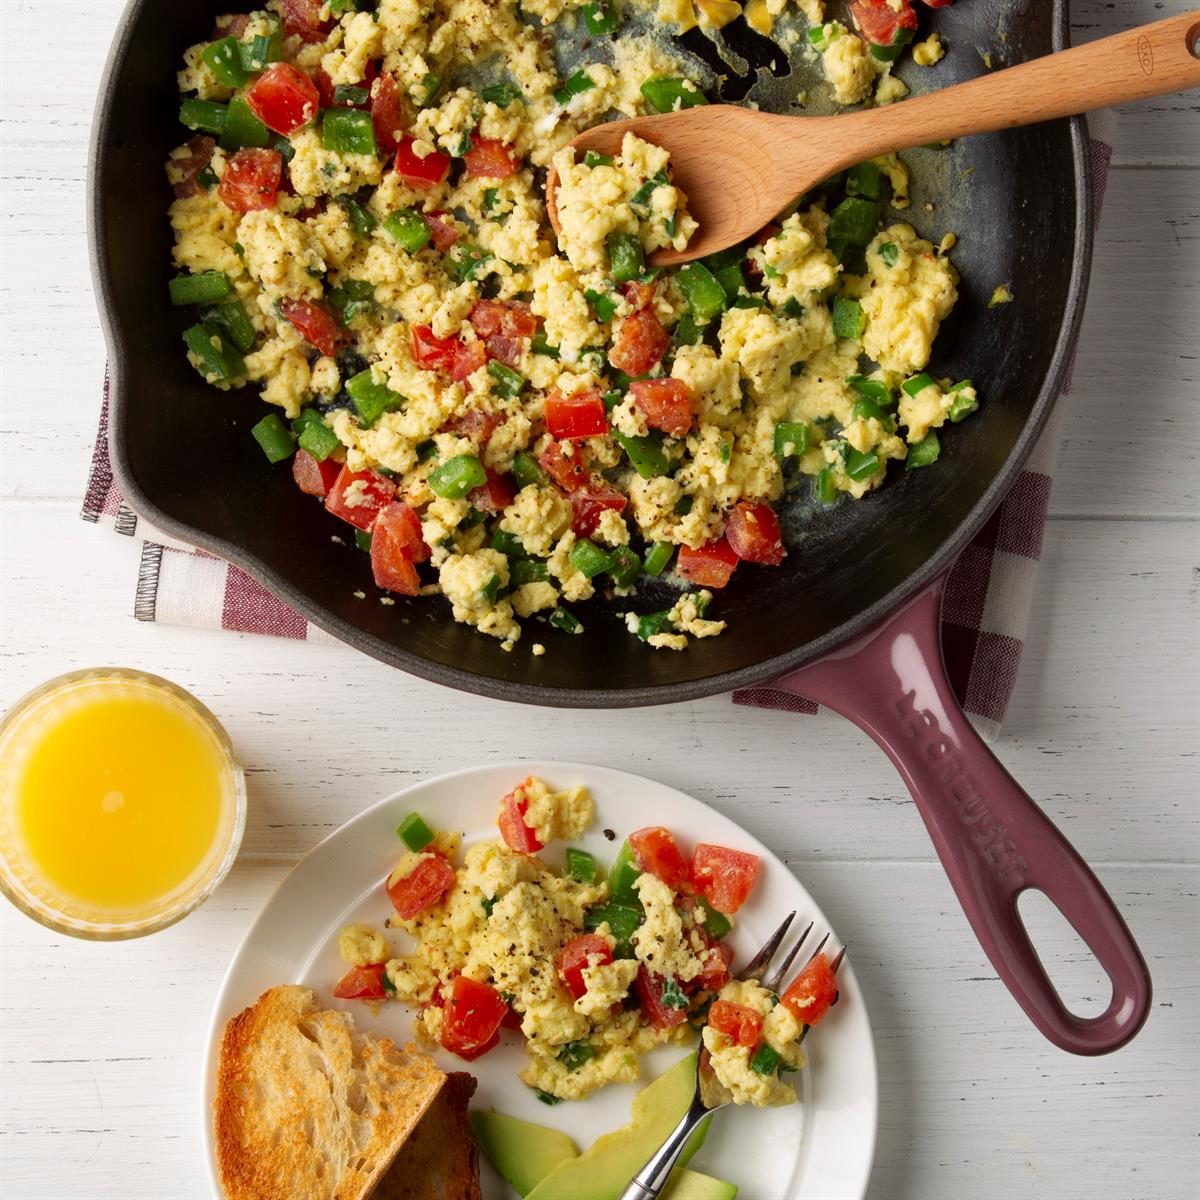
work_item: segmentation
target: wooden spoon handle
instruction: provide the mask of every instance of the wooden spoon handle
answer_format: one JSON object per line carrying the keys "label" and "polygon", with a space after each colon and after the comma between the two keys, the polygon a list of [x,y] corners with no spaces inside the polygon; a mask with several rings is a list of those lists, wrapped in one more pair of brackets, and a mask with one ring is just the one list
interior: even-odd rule
{"label": "wooden spoon handle", "polygon": [[1193,11],[1047,56],[889,106],[837,117],[854,148],[847,147],[847,164],[889,151],[907,149],[937,141],[1025,125],[1200,86],[1200,58],[1196,49],[1200,30],[1200,11]]}

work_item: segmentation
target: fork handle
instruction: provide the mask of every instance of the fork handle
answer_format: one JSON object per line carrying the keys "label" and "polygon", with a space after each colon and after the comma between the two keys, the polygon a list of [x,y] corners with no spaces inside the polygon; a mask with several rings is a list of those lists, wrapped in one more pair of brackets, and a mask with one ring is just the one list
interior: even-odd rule
{"label": "fork handle", "polygon": [[656,1200],[666,1186],[679,1158],[696,1128],[715,1110],[704,1107],[698,1085],[691,1105],[659,1149],[649,1159],[620,1194],[617,1200]]}
{"label": "fork handle", "polygon": [[[1138,1032],[1150,1011],[1151,981],[1144,959],[1109,895],[1072,846],[993,756],[964,715],[946,676],[940,641],[940,614],[944,575],[863,638],[771,685],[823,702],[853,720],[881,746],[899,770],[915,800],[963,909],[999,976],[1039,1030],[1053,1043],[1074,1054],[1097,1055],[1120,1048]],[[1065,1007],[1047,974],[1016,908],[1017,897],[1029,888],[1041,889],[1078,933],[1110,978],[1113,993],[1107,1009],[1097,1017],[1079,1017]]]}

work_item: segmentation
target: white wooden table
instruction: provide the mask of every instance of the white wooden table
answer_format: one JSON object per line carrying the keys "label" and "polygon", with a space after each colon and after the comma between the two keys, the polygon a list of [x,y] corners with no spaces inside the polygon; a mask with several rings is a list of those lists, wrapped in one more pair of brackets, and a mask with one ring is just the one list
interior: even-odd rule
{"label": "white wooden table", "polygon": [[[968,929],[907,795],[883,757],[847,722],[734,709],[725,697],[638,713],[537,711],[499,705],[408,678],[341,648],[138,624],[131,617],[137,546],[77,520],[104,361],[87,268],[83,198],[86,141],[96,84],[122,0],[4,0],[0,8],[0,131],[4,135],[0,286],[0,499],[2,650],[0,706],[48,676],[87,664],[118,663],[164,672],[201,696],[223,718],[249,767],[250,817],[243,855],[213,901],[183,924],[144,942],[98,946],[59,938],[3,907],[0,977],[0,1193],[8,1200],[202,1197],[198,1071],[206,1019],[220,975],[250,919],[294,859],[367,803],[414,780],[471,762],[557,754],[650,772],[727,812],[780,851],[848,939],[877,1030],[882,1083],[881,1131],[872,1194],[878,1200],[1035,1196],[1168,1200],[1197,1195],[1200,1100],[1198,680],[1200,357],[1200,94],[1148,102],[1122,112],[1107,199],[1025,662],[998,753],[1096,867],[1140,940],[1156,980],[1155,1009],[1141,1037],[1115,1057],[1086,1062],[1055,1051],[1037,1035],[999,984]],[[1189,7],[1182,0],[1075,0],[1074,40],[1086,40]],[[1101,999],[1094,971],[1057,931],[1045,943],[1068,958],[1060,976],[1066,995]]]}

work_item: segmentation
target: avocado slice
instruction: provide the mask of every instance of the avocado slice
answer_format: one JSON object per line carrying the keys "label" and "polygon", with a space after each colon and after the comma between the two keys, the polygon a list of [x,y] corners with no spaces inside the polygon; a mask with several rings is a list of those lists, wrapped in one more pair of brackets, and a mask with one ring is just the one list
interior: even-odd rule
{"label": "avocado slice", "polygon": [[558,1131],[492,1111],[470,1111],[469,1119],[477,1140],[487,1156],[500,1173],[523,1197],[528,1195],[540,1181],[564,1160],[575,1158],[579,1154],[576,1145],[568,1136]]}
{"label": "avocado slice", "polygon": [[[560,1162],[528,1195],[528,1200],[616,1200],[633,1176],[662,1144],[691,1104],[696,1078],[696,1056],[692,1053],[636,1094],[634,1101],[630,1123],[598,1138],[583,1154]],[[674,1191],[684,1173],[678,1168],[664,1196],[678,1200],[725,1200],[737,1192],[727,1184],[719,1184],[726,1191]],[[678,1162],[683,1168],[703,1142],[710,1121],[706,1120],[694,1133]],[[686,1187],[703,1187],[688,1180]]]}

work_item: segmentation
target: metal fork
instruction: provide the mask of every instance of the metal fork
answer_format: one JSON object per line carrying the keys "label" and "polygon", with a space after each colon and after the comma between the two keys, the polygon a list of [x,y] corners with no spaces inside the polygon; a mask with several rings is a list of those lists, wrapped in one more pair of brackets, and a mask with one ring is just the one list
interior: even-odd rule
{"label": "metal fork", "polygon": [[[706,1051],[702,1045],[697,1058],[697,1082],[690,1106],[663,1144],[637,1173],[617,1200],[656,1200],[665,1187],[678,1160],[695,1129],[713,1113],[729,1105],[729,1100],[721,1100],[711,1092],[706,1101],[704,1083],[706,1072],[711,1076]],[[769,990],[779,992],[793,961],[813,928],[812,922],[768,974],[768,970],[796,915],[793,910],[780,924],[737,977],[740,981],[756,981]],[[831,966],[836,973],[845,955],[844,946],[832,961]],[[810,955],[810,962],[821,952],[829,937],[828,932]],[[811,1026],[804,1025],[799,1036],[803,1040]]]}

